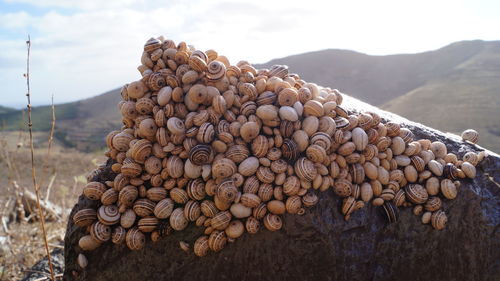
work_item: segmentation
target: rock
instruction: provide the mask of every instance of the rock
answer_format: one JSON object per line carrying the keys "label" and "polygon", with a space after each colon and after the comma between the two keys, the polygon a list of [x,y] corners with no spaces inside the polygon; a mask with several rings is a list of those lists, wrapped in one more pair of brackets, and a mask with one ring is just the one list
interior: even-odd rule
{"label": "rock", "polygon": [[[500,269],[500,156],[488,151],[489,156],[477,166],[477,178],[463,180],[457,199],[450,201],[444,200],[444,209],[448,215],[448,224],[444,230],[438,232],[428,225],[421,224],[419,217],[413,215],[411,208],[401,209],[399,222],[388,225],[380,215],[377,207],[370,205],[352,214],[349,221],[345,222],[340,212],[340,200],[330,191],[320,193],[319,203],[302,215],[285,215],[283,229],[274,233],[263,229],[256,235],[245,234],[218,253],[209,253],[207,257],[199,258],[180,249],[178,241],[188,241],[192,245],[202,230],[193,225],[181,232],[177,232],[155,243],[149,241],[143,250],[134,253],[124,245],[118,246],[108,243],[94,251],[85,253],[89,263],[85,271],[78,267],[77,258],[80,251],[78,241],[84,232],[69,220],[65,241],[65,280],[220,280],[291,280],[498,280]],[[348,107],[378,112],[384,119],[405,124],[419,138],[444,141],[450,151],[455,153],[460,157],[468,151],[479,151],[484,149],[461,141],[460,137],[443,133],[375,108],[345,95],[345,103]],[[81,195],[71,214],[94,203]],[[93,179],[101,181],[112,179],[109,166]]]}
{"label": "rock", "polygon": [[[28,273],[22,281],[50,280],[50,272],[49,265],[47,257],[40,260],[27,271]],[[61,280],[60,278],[64,270],[64,252],[62,248],[55,248],[51,253],[51,259],[53,266],[55,276],[57,280]]]}

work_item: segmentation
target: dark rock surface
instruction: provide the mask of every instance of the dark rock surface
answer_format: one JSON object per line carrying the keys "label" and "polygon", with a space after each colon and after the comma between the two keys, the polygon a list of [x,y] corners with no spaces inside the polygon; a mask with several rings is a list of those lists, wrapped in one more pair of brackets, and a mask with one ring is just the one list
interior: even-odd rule
{"label": "dark rock surface", "polygon": [[[319,194],[320,202],[302,216],[285,214],[283,230],[276,232],[262,230],[255,235],[245,234],[220,252],[199,259],[192,252],[186,253],[179,248],[179,241],[187,241],[192,245],[202,231],[194,225],[154,243],[149,240],[142,251],[132,252],[124,245],[117,246],[109,242],[94,251],[84,253],[90,261],[85,271],[78,267],[76,259],[81,250],[78,246],[79,239],[85,232],[69,221],[65,241],[65,280],[271,280],[500,280],[500,158],[493,153],[477,166],[477,177],[472,180],[463,180],[456,200],[444,200],[444,209],[448,216],[448,224],[444,230],[436,231],[431,226],[422,224],[419,217],[412,214],[411,208],[400,209],[400,218],[397,223],[389,224],[380,216],[378,209],[370,204],[352,215],[349,221],[345,222],[340,212],[340,200],[329,190]],[[460,157],[468,151],[481,151],[480,147],[461,142],[456,136],[442,133],[372,107],[366,104],[347,97],[345,103],[348,107],[376,111],[385,118],[403,123],[415,133],[416,137],[443,141],[449,150]],[[81,195],[71,214],[94,203]],[[111,175],[108,168],[94,178],[101,181],[109,180]]]}
{"label": "dark rock surface", "polygon": [[[47,257],[45,257],[37,262],[28,272],[28,273],[22,281],[31,281],[50,280],[50,272],[49,265]],[[57,280],[62,280],[62,276],[64,269],[64,250],[61,248],[57,248],[51,252],[51,259],[53,266],[54,274]]]}

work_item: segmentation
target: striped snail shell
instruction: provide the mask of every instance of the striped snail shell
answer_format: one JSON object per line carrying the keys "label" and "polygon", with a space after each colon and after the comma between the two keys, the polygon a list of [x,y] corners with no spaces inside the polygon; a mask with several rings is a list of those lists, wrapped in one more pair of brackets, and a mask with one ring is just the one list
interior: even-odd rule
{"label": "striped snail shell", "polygon": [[269,167],[261,166],[257,169],[256,175],[257,177],[261,182],[270,184],[270,183],[274,182],[275,178],[275,175]]}
{"label": "striped snail shell", "polygon": [[310,139],[311,144],[317,145],[321,147],[326,151],[328,151],[329,150],[332,143],[332,141],[331,136],[324,132],[317,132],[311,136],[311,141]]}
{"label": "striped snail shell", "polygon": [[132,206],[135,200],[138,196],[138,191],[136,187],[132,185],[127,185],[120,190],[118,198],[118,201],[122,204],[126,206]]}
{"label": "striped snail shell", "polygon": [[212,123],[206,122],[201,125],[196,136],[196,139],[201,143],[209,143],[214,139],[215,133],[214,127]]}
{"label": "striped snail shell", "polygon": [[145,43],[144,47],[144,51],[151,53],[153,51],[157,49],[161,48],[162,44],[161,41],[155,38],[151,38]]}
{"label": "striped snail shell", "polygon": [[215,216],[219,211],[215,205],[216,204],[212,201],[208,200],[204,200],[200,205],[201,211],[202,212],[204,216],[211,218]]}
{"label": "striped snail shell", "polygon": [[226,68],[224,64],[218,61],[213,60],[209,63],[207,67],[207,74],[206,74],[208,79],[213,81],[217,81],[221,79],[225,76],[226,70]]}
{"label": "striped snail shell", "polygon": [[217,252],[223,249],[227,242],[227,238],[225,233],[224,231],[214,230],[210,235],[208,239],[208,245],[211,250],[215,252]]}
{"label": "striped snail shell", "polygon": [[146,240],[145,235],[136,227],[135,227],[128,230],[126,236],[125,241],[126,239],[126,244],[130,250],[140,250],[144,247]]}
{"label": "striped snail shell", "polygon": [[237,168],[234,162],[231,160],[227,158],[221,158],[221,159],[214,161],[212,165],[212,174],[215,178],[219,178],[221,179],[229,177],[233,175],[237,172]]}
{"label": "striped snail shell", "polygon": [[260,131],[260,127],[257,122],[249,121],[251,122],[247,122],[241,126],[240,130],[240,134],[243,139],[245,142],[249,142],[258,136]]}
{"label": "striped snail shell", "polygon": [[428,198],[428,194],[425,188],[422,186],[418,184],[409,184],[405,189],[406,196],[410,202],[417,204],[422,204],[426,202]]}
{"label": "striped snail shell", "polygon": [[130,134],[125,132],[121,132],[117,134],[112,138],[112,147],[119,151],[127,151],[129,148],[129,142],[135,138]]}
{"label": "striped snail shell", "polygon": [[169,217],[171,214],[173,210],[174,206],[174,202],[169,198],[165,198],[157,203],[154,209],[154,214],[157,218],[161,219],[165,219]]}
{"label": "striped snail shell", "polygon": [[184,204],[188,202],[189,201],[189,197],[186,191],[183,189],[176,187],[170,190],[170,198],[176,203],[180,204]]}
{"label": "striped snail shell", "polygon": [[238,190],[235,185],[234,181],[231,179],[227,179],[223,181],[218,185],[216,192],[217,197],[224,202],[228,203],[233,202],[236,197]]}
{"label": "striped snail shell", "polygon": [[188,224],[188,220],[185,218],[184,213],[184,208],[180,207],[175,209],[174,210],[171,214],[169,219],[171,227],[176,231],[180,231],[186,228]]}
{"label": "striped snail shell", "polygon": [[283,223],[281,217],[278,215],[272,214],[270,213],[266,215],[263,220],[264,226],[270,231],[276,231],[282,228]]}
{"label": "striped snail shell", "polygon": [[139,219],[137,225],[139,230],[142,232],[146,233],[154,231],[157,227],[159,223],[159,222],[158,218],[154,217],[146,217],[144,218]]}
{"label": "striped snail shell", "polygon": [[91,225],[90,231],[90,235],[91,235],[93,239],[102,243],[108,241],[111,237],[111,227],[107,225],[102,224],[102,223],[98,221]]}
{"label": "striped snail shell", "polygon": [[146,197],[150,200],[154,202],[158,202],[166,198],[167,194],[167,192],[165,188],[161,187],[152,187],[147,190]]}
{"label": "striped snail shell", "polygon": [[193,200],[201,201],[205,196],[206,195],[205,188],[205,183],[202,179],[198,178],[189,181],[186,189],[187,191],[188,197]]}
{"label": "striped snail shell", "polygon": [[87,183],[83,190],[83,193],[88,199],[93,200],[100,200],[103,194],[106,190],[106,186],[102,183],[98,182],[91,182]]}
{"label": "striped snail shell", "polygon": [[424,207],[426,210],[427,211],[433,212],[438,210],[441,208],[442,204],[442,202],[440,198],[436,196],[433,196],[429,198],[425,204]]}
{"label": "striped snail shell", "polygon": [[294,167],[295,167],[295,171],[298,177],[302,180],[309,181],[313,181],[317,174],[317,170],[313,163],[313,162],[304,157],[302,157],[297,160]]}
{"label": "striped snail shell", "polygon": [[285,78],[288,74],[289,73],[288,66],[284,65],[274,65],[270,68],[268,77],[274,77]]}
{"label": "striped snail shell", "polygon": [[395,195],[393,201],[396,206],[397,207],[401,207],[406,201],[405,202],[406,196],[406,194],[404,189],[400,189]]}
{"label": "striped snail shell", "polygon": [[191,200],[187,202],[184,207],[184,215],[187,220],[192,221],[196,221],[201,214],[201,210],[200,205],[197,201]]}
{"label": "striped snail shell", "polygon": [[467,141],[473,144],[475,144],[478,142],[479,134],[478,132],[472,129],[468,129],[463,132],[462,132],[461,136],[464,141]]}
{"label": "striped snail shell", "polygon": [[120,215],[118,207],[115,205],[102,205],[98,210],[97,215],[99,222],[100,222],[105,225],[113,225],[117,223],[120,219]]}
{"label": "striped snail shell", "polygon": [[261,202],[261,201],[260,197],[255,194],[249,193],[244,193],[241,197],[240,202],[245,206],[250,208],[254,208],[258,206]]}
{"label": "striped snail shell", "polygon": [[215,229],[220,230],[224,230],[229,224],[231,220],[232,215],[231,214],[229,211],[223,211],[218,213],[212,218],[211,222],[211,226]]}
{"label": "striped snail shell", "polygon": [[210,249],[208,245],[208,240],[209,240],[208,236],[201,236],[195,241],[193,249],[195,255],[199,257],[203,257],[203,256],[207,255]]}
{"label": "striped snail shell", "polygon": [[73,217],[73,221],[77,226],[81,227],[85,227],[92,224],[97,218],[97,214],[95,210],[93,209],[82,209],[77,212]]}
{"label": "striped snail shell", "polygon": [[444,179],[441,181],[440,188],[441,192],[445,198],[450,199],[455,199],[457,195],[457,189],[454,183],[449,179]]}
{"label": "striped snail shell", "polygon": [[139,164],[132,161],[129,162],[125,163],[124,163],[121,168],[121,173],[125,176],[133,178],[139,176],[142,172],[142,166]]}
{"label": "striped snail shell", "polygon": [[242,162],[250,156],[250,150],[244,145],[237,144],[228,148],[228,149],[225,153],[225,157],[226,157],[231,160],[235,163],[240,163]]}
{"label": "striped snail shell", "polygon": [[352,183],[346,179],[339,179],[335,181],[334,187],[334,191],[337,196],[342,197],[346,197],[350,195],[351,195],[353,187]]}
{"label": "striped snail shell", "polygon": [[399,212],[397,208],[392,202],[388,201],[386,201],[382,206],[382,208],[381,208],[383,216],[386,218],[389,223],[393,223],[397,221],[399,217]]}
{"label": "striped snail shell", "polygon": [[451,163],[448,163],[444,166],[443,171],[443,176],[452,180],[454,180],[458,179],[458,172],[459,174],[457,167]]}
{"label": "striped snail shell", "polygon": [[260,220],[261,219],[266,215],[267,211],[267,205],[264,203],[262,203],[257,206],[258,207],[253,208],[252,214],[253,216],[254,217]]}
{"label": "striped snail shell", "polygon": [[173,156],[169,157],[166,162],[166,168],[169,176],[173,178],[180,178],[184,173],[184,164],[182,160],[182,159],[177,156]]}
{"label": "striped snail shell", "polygon": [[103,193],[101,197],[101,203],[104,205],[110,205],[116,203],[118,200],[118,191],[112,188],[110,188]]}
{"label": "striped snail shell", "polygon": [[319,198],[318,197],[315,193],[309,192],[302,196],[302,201],[303,205],[307,207],[311,207],[318,203]]}
{"label": "striped snail shell", "polygon": [[297,214],[301,208],[302,206],[301,196],[295,195],[294,196],[288,197],[285,204],[287,212],[291,214]]}
{"label": "striped snail shell", "polygon": [[112,230],[111,241],[115,244],[121,244],[125,241],[126,233],[127,232],[124,227],[118,226]]}
{"label": "striped snail shell", "polygon": [[433,227],[437,230],[441,230],[445,227],[448,220],[446,215],[444,211],[440,210],[439,210],[431,214],[431,223]]}
{"label": "striped snail shell", "polygon": [[189,154],[189,159],[193,164],[201,166],[201,165],[208,164],[213,156],[213,151],[211,147],[211,146],[203,144],[198,144],[191,148]]}
{"label": "striped snail shell", "polygon": [[152,201],[148,199],[142,198],[134,202],[133,209],[136,214],[141,217],[146,217],[152,215],[156,204]]}
{"label": "striped snail shell", "polygon": [[245,222],[245,227],[248,233],[252,234],[256,234],[259,230],[260,228],[260,224],[259,220],[252,216],[250,217],[248,217],[246,223]]}

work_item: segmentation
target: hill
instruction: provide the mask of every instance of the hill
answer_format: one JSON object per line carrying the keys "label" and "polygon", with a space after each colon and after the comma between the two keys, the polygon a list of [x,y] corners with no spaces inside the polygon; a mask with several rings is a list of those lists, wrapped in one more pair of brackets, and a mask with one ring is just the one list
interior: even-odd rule
{"label": "hill", "polygon": [[[268,67],[274,64],[287,64],[291,71],[300,74],[306,81],[313,81],[321,85],[334,87],[350,95],[413,120],[441,130],[458,133],[468,128],[476,128],[481,134],[480,144],[494,151],[500,151],[500,59],[500,41],[483,41],[478,40],[457,42],[437,50],[414,54],[405,54],[382,56],[374,56],[352,51],[331,49],[290,56],[272,60],[256,67]],[[116,105],[120,98],[118,90],[114,90],[96,97],[76,102],[63,104],[56,107],[57,120],[56,137],[68,145],[72,145],[84,150],[93,150],[104,144],[104,137],[107,132],[120,126],[120,118]],[[50,106],[34,107],[35,129],[42,130],[49,130],[51,117]],[[6,123],[8,129],[18,129],[22,115],[21,111],[2,112],[0,107],[0,122]]]}
{"label": "hill", "polygon": [[3,106],[0,105],[0,114],[8,113],[11,112],[16,111],[15,109]]}
{"label": "hill", "polygon": [[[90,151],[98,149],[103,146],[105,136],[110,130],[119,128],[121,123],[120,115],[116,107],[116,105],[120,99],[119,89],[115,89],[101,95],[87,99],[74,102],[56,105],[56,120],[55,137],[62,143],[70,147],[75,147],[80,150],[86,151]],[[34,107],[32,112],[33,126],[34,130],[39,131],[49,131],[51,127],[52,113],[51,106],[42,106],[38,107]],[[23,123],[24,114],[21,110],[0,113],[0,120],[5,124],[7,130],[18,130]]]}

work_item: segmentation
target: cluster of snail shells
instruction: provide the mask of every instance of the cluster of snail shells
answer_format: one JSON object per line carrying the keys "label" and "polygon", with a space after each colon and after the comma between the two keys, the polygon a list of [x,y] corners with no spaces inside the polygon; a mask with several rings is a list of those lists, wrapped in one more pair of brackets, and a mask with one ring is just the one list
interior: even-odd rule
{"label": "cluster of snail shells", "polygon": [[109,240],[116,244],[125,243],[132,250],[143,249],[147,235],[154,241],[174,231],[181,231],[193,222],[204,229],[204,234],[194,242],[193,252],[202,257],[210,251],[217,252],[246,232],[254,235],[263,227],[271,231],[278,231],[283,225],[282,216],[286,213],[300,215],[318,202],[317,191],[333,190],[335,194],[343,199],[342,211],[346,218],[369,202],[383,207],[390,221],[397,220],[397,207],[413,205],[420,208],[426,223],[430,221],[435,228],[442,229],[446,222],[446,215],[441,209],[441,198],[454,199],[457,191],[456,179],[475,176],[475,166],[482,156],[471,152],[462,162],[448,152],[444,143],[415,139],[411,131],[394,123],[384,123],[376,113],[351,113],[342,107],[342,96],[338,91],[305,82],[297,74],[289,74],[286,66],[274,66],[270,69],[257,70],[245,60],[231,66],[228,59],[212,50],[200,51],[182,42],[178,45],[161,37],[148,39],[138,68],[143,78],[124,86],[121,92],[123,100],[118,104],[124,124],[120,131],[111,131],[105,138],[109,151],[105,154],[113,160],[112,170],[117,174],[114,180],[103,183],[90,181],[82,191],[88,199],[98,201],[98,209],[82,209],[73,216],[74,223],[87,231],[78,244],[84,250],[93,250]]}

